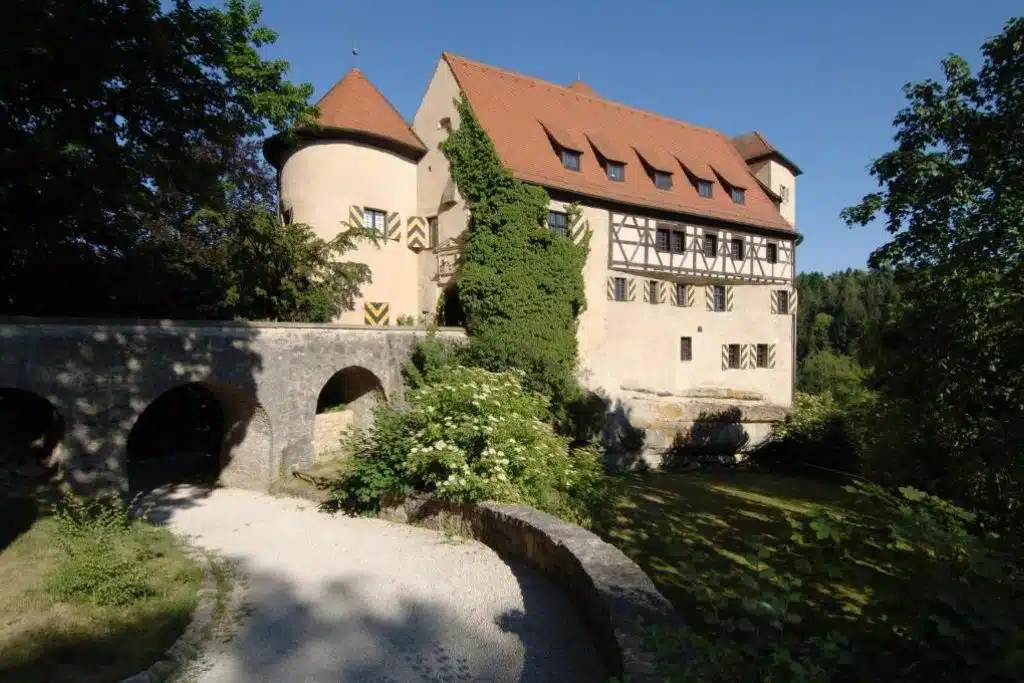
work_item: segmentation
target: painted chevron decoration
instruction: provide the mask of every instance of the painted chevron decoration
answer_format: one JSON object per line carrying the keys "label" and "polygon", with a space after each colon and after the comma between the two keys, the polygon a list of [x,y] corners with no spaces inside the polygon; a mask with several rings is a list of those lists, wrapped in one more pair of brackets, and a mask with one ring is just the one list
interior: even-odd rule
{"label": "painted chevron decoration", "polygon": [[752,344],[745,344],[741,346],[741,368],[746,369],[753,369],[756,365],[756,345]]}
{"label": "painted chevron decoration", "polygon": [[418,216],[410,216],[407,220],[407,244],[408,248],[416,251],[431,247],[427,230],[427,223],[425,218]]}
{"label": "painted chevron decoration", "polygon": [[722,344],[721,361],[721,370],[729,370],[729,344]]}
{"label": "painted chevron decoration", "polygon": [[378,327],[389,325],[389,302],[366,302],[364,305],[364,321],[366,325]]}
{"label": "painted chevron decoration", "polygon": [[589,225],[589,221],[582,215],[577,215],[569,228],[568,236],[575,244],[580,245],[590,238],[591,232]]}
{"label": "painted chevron decoration", "polygon": [[692,285],[685,285],[685,301],[684,306],[691,307],[695,306],[696,296],[696,288]]}
{"label": "painted chevron decoration", "polygon": [[714,311],[714,286],[705,286],[706,311]]}
{"label": "painted chevron decoration", "polygon": [[726,311],[733,311],[734,295],[734,286],[726,286],[725,290],[726,302]]}
{"label": "painted chevron decoration", "polygon": [[627,299],[630,301],[636,301],[636,280],[633,278],[629,278],[627,285]]}
{"label": "painted chevron decoration", "polygon": [[350,206],[348,223],[350,227],[355,227],[359,228],[363,227],[363,210],[361,206],[355,205]]}
{"label": "painted chevron decoration", "polygon": [[385,219],[385,224],[384,237],[389,240],[398,241],[400,240],[401,232],[401,222],[399,214],[396,212],[387,212]]}
{"label": "painted chevron decoration", "polygon": [[770,292],[770,311],[772,315],[778,314],[778,290],[772,289]]}
{"label": "painted chevron decoration", "polygon": [[776,366],[776,345],[771,343],[768,347],[768,368],[773,370]]}

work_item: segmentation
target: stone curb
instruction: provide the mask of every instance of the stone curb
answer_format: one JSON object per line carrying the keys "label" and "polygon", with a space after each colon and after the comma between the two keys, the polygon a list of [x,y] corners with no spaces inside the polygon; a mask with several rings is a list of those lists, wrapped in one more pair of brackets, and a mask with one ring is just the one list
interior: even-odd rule
{"label": "stone curb", "polygon": [[475,505],[458,505],[443,503],[428,495],[415,495],[410,497],[388,496],[382,502],[380,518],[388,521],[418,525],[445,531],[460,529],[505,557],[519,560],[543,574],[567,593],[579,611],[612,675],[625,678],[630,683],[660,683],[658,654],[650,642],[650,628],[682,628],[683,623],[671,604],[657,589],[643,570],[620,550],[589,531],[527,506],[486,503]]}
{"label": "stone curb", "polygon": [[187,552],[200,566],[203,572],[203,580],[198,593],[198,600],[190,622],[184,632],[164,653],[163,658],[151,665],[147,669],[123,679],[119,683],[161,683],[191,659],[198,651],[212,622],[217,599],[217,583],[213,572],[211,559],[200,550],[193,548]]}

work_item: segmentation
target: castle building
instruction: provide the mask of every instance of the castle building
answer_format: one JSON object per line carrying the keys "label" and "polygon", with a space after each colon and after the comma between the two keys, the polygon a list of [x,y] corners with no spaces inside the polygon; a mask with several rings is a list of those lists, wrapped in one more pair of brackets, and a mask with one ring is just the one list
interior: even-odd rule
{"label": "castle building", "polygon": [[[440,294],[456,279],[469,210],[452,179],[440,143],[460,124],[455,102],[463,92],[506,167],[519,179],[545,187],[551,198],[549,228],[577,241],[590,234],[590,249],[584,271],[587,306],[578,325],[580,377],[585,385],[606,395],[620,414],[646,433],[648,453],[662,449],[681,433],[704,446],[733,448],[758,442],[792,406],[795,361],[795,205],[798,167],[757,132],[734,137],[605,99],[581,81],[564,87],[444,52],[410,126],[358,69],[352,69],[319,100],[321,126],[288,145],[273,137],[265,146],[267,158],[278,168],[282,219],[307,224],[327,240],[352,223],[379,230],[382,244],[363,246],[345,257],[371,266],[373,282],[364,286],[356,310],[343,313],[338,322],[377,325],[435,317]],[[577,201],[583,212],[570,224],[565,209]]]}

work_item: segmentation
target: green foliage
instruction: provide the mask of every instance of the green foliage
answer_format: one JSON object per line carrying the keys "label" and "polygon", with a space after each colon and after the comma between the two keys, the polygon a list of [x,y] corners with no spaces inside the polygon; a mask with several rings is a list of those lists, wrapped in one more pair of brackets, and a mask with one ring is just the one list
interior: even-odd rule
{"label": "green foliage", "polygon": [[[936,680],[1002,682],[1019,681],[1024,670],[1024,642],[1017,624],[1024,597],[1019,569],[997,550],[992,538],[972,532],[973,515],[947,502],[907,487],[896,494],[874,485],[859,484],[846,489],[858,497],[863,515],[842,515],[825,509],[791,521],[792,533],[788,541],[767,546],[761,539],[752,539],[745,561],[750,567],[741,594],[721,590],[714,577],[691,576],[705,623],[680,631],[651,633],[664,661],[663,679],[668,683],[687,681],[734,683],[773,681],[840,683],[873,680],[929,683]],[[883,575],[857,622],[824,629],[807,625],[818,605],[809,599],[809,587],[826,581],[836,586],[855,585],[865,570]],[[782,560],[794,553],[805,559],[798,563]],[[862,560],[875,557],[876,566],[866,567]]]}
{"label": "green foliage", "polygon": [[869,377],[869,372],[857,363],[856,359],[828,350],[813,353],[798,365],[797,386],[802,391],[812,393],[822,393],[829,390],[841,406],[851,406],[863,400],[868,391],[864,383]]}
{"label": "green foliage", "polygon": [[148,581],[143,562],[146,550],[136,537],[136,526],[129,507],[116,496],[89,498],[66,496],[53,514],[58,523],[55,541],[63,556],[45,582],[45,589],[58,600],[88,602],[103,606],[126,606],[150,596],[154,593]]}
{"label": "green foliage", "polygon": [[863,444],[859,440],[862,436],[857,420],[870,401],[870,394],[865,393],[859,399],[862,403],[846,406],[838,402],[829,389],[816,394],[797,391],[794,396],[794,408],[784,421],[774,425],[771,439],[754,450],[751,456],[754,462],[774,471],[794,473],[816,476],[827,476],[831,473],[858,474],[862,469]]}
{"label": "green foliage", "polygon": [[467,355],[471,362],[494,371],[521,369],[526,373],[526,388],[550,396],[557,410],[580,394],[575,375],[577,357],[576,322],[585,305],[582,271],[588,249],[546,229],[550,199],[543,188],[518,181],[504,168],[492,143],[463,96],[459,103],[460,126],[441,146],[450,163],[453,178],[472,211],[457,285],[459,301],[466,317],[466,327],[471,340]]}
{"label": "green foliage", "polygon": [[385,492],[431,492],[442,500],[457,503],[491,501],[526,504],[578,523],[589,524],[589,511],[598,498],[605,477],[596,452],[591,449],[572,449],[544,420],[548,412],[547,399],[523,390],[520,372],[494,373],[481,368],[445,365],[427,372],[425,383],[410,390],[405,409],[378,408],[375,427],[369,432],[355,431],[347,441],[351,467],[334,486],[333,498],[341,508],[355,512],[374,510]]}
{"label": "green foliage", "polygon": [[904,297],[896,315],[882,330],[885,350],[874,367],[877,382],[891,411],[887,419],[902,428],[886,440],[902,446],[890,453],[885,473],[892,483],[914,483],[973,509],[984,510],[1002,528],[1020,530],[1024,509],[1024,325],[1024,186],[1024,126],[1024,18],[1015,18],[982,47],[983,62],[975,75],[962,57],[952,56],[943,61],[944,82],[927,81],[906,86],[907,106],[895,117],[896,149],[881,156],[870,167],[881,188],[842,213],[849,225],[867,225],[880,216],[893,239],[872,254],[871,264],[894,269]]}

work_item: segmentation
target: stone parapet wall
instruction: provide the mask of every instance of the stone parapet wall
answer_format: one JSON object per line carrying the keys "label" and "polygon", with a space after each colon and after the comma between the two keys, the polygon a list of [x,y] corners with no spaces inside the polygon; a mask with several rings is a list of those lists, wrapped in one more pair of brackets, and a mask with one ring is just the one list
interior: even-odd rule
{"label": "stone parapet wall", "polygon": [[526,506],[485,503],[477,505],[454,505],[442,503],[429,496],[391,497],[383,502],[381,516],[388,521],[417,524],[442,530],[461,529],[505,557],[521,561],[545,575],[569,595],[595,640],[611,674],[624,677],[630,683],[659,683],[657,653],[650,644],[648,629],[652,627],[682,628],[681,619],[643,570],[618,549],[587,530]]}
{"label": "stone parapet wall", "polygon": [[313,444],[315,460],[325,455],[338,452],[341,448],[340,440],[345,429],[352,425],[354,416],[352,410],[343,410],[318,414],[314,417],[314,429]]}

